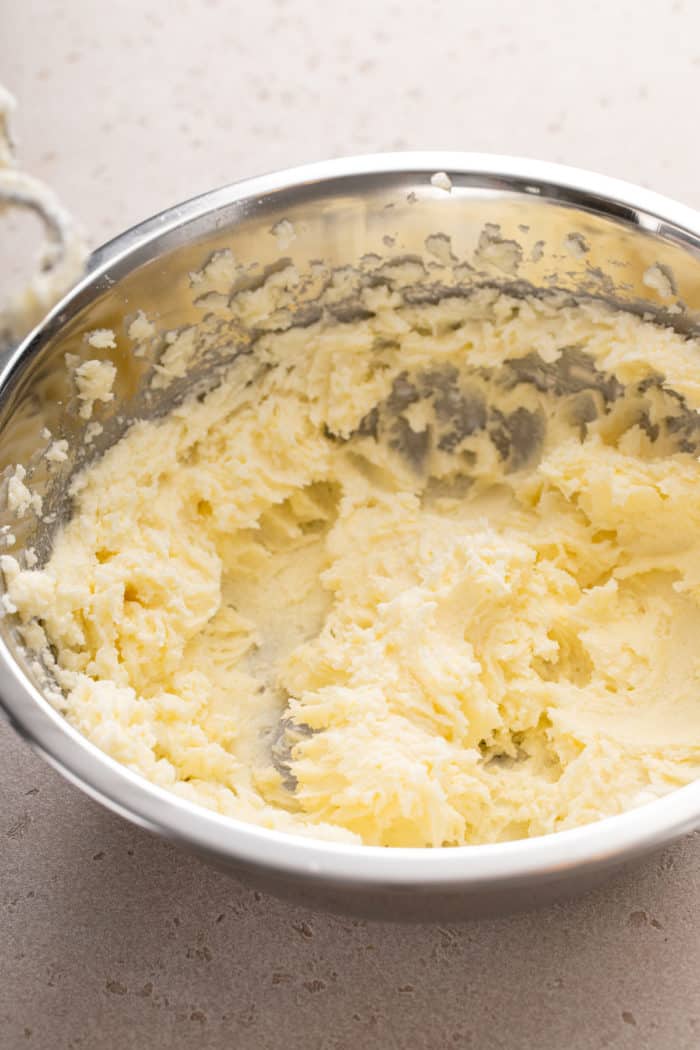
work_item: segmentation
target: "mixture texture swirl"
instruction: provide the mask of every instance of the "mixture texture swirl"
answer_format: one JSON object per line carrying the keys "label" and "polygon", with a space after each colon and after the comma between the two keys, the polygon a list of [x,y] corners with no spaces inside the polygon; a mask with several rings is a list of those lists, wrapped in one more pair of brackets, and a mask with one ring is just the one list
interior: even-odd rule
{"label": "mixture texture swirl", "polygon": [[65,714],[95,745],[153,782],[221,813],[299,834],[374,845],[436,847],[510,840],[570,828],[640,804],[700,776],[700,345],[664,328],[599,304],[567,305],[485,291],[413,306],[382,287],[367,290],[366,313],[347,320],[325,316],[304,327],[266,333],[206,398],[189,400],[160,420],[139,422],[74,484],[75,513],[58,534],[48,563],[32,570],[4,557],[10,611],[18,611],[27,645],[43,653],[62,689]]}

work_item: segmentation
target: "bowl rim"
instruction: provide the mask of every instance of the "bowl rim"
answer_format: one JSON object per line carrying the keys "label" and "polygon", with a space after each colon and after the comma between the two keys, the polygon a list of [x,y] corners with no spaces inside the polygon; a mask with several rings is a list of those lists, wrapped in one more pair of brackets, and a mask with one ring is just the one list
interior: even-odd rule
{"label": "bowl rim", "polygon": [[[329,841],[265,828],[213,812],[154,784],[108,756],[72,727],[31,683],[0,638],[0,708],[17,731],[54,767],[91,797],[135,823],[227,863],[259,867],[272,872],[358,888],[386,887],[399,888],[512,886],[536,877],[554,879],[567,870],[615,863],[664,844],[700,826],[700,779],[632,810],[568,830],[511,842],[442,848],[377,847]],[[192,198],[136,225],[95,250],[86,275],[4,361],[0,374],[0,399],[27,362],[89,298],[108,288],[121,275],[155,255],[170,236],[181,237],[187,226],[228,206],[255,208],[271,195],[356,179],[426,178],[426,192],[444,195],[446,190],[430,183],[431,174],[447,171],[458,194],[461,186],[488,188],[489,182],[504,193],[530,194],[620,220],[697,253],[700,268],[700,213],[644,188],[599,174],[544,161],[500,155],[443,151],[421,151],[354,156],[314,163],[242,180]]]}

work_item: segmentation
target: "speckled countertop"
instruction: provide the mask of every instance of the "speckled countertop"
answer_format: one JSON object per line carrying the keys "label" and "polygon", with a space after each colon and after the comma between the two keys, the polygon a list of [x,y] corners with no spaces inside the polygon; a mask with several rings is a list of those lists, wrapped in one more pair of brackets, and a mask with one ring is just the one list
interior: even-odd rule
{"label": "speckled countertop", "polygon": [[[0,1050],[208,1050],[291,1050],[492,1048],[697,1050],[700,1045],[700,835],[692,836],[583,899],[532,914],[453,925],[384,925],[317,914],[265,897],[106,813],[51,771],[6,727],[0,724]],[[98,243],[165,205],[244,175],[344,153],[427,147],[459,148],[530,155],[587,167],[641,183],[700,208],[699,145],[692,123],[700,92],[700,7],[691,1],[533,0],[344,3],[309,0],[241,2],[27,0],[4,6],[0,36],[0,76],[23,103],[17,124],[24,166],[52,183]]]}

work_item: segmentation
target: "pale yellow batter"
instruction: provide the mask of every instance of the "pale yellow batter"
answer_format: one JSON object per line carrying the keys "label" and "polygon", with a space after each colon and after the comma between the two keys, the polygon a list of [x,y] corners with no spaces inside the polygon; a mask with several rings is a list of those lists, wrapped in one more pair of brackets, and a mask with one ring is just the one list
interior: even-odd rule
{"label": "pale yellow batter", "polygon": [[391,846],[437,846],[498,841],[553,832],[637,805],[700,776],[700,346],[674,333],[600,306],[556,306],[486,293],[409,306],[383,287],[364,292],[368,316],[343,323],[328,316],[306,327],[268,334],[207,399],[187,403],[159,422],[139,423],[76,484],[76,511],[44,568],[28,571],[4,557],[9,609],[18,609],[30,646],[52,645],[69,720],[110,755],[178,794],[244,820],[315,836]]}

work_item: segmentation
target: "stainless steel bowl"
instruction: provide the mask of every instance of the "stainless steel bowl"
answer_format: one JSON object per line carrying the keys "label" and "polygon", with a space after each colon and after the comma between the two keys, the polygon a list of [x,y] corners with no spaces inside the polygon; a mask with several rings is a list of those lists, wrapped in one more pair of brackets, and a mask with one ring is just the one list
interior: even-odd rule
{"label": "stainless steel bowl", "polygon": [[[210,193],[173,208],[118,237],[93,255],[87,276],[3,364],[0,381],[0,470],[29,463],[33,489],[44,493],[43,519],[18,521],[0,507],[0,522],[11,526],[18,549],[31,542],[45,558],[55,529],[69,509],[67,486],[70,474],[116,439],[134,417],[162,412],[198,378],[188,375],[159,399],[143,393],[148,363],[134,357],[120,337],[118,350],[103,351],[118,364],[117,399],[102,410],[103,433],[90,445],[83,444],[86,423],[75,410],[64,353],[85,353],[83,332],[100,326],[123,332],[124,319],[140,308],[157,316],[164,331],[201,318],[193,304],[188,275],[215,251],[230,247],[242,265],[274,266],[283,254],[302,268],[315,258],[334,266],[357,263],[362,256],[426,255],[426,237],[448,234],[453,255],[472,263],[467,280],[502,284],[516,291],[558,288],[577,296],[600,296],[694,334],[700,323],[700,214],[651,193],[618,181],[546,163],[461,153],[409,153],[342,159],[255,178]],[[10,616],[0,626],[0,701],[10,721],[51,764],[95,799],[138,824],[189,846],[214,862],[276,892],[319,905],[362,913],[423,919],[511,910],[584,889],[629,861],[700,826],[700,781],[625,814],[561,833],[523,841],[445,849],[388,849],[332,844],[265,830],[204,810],[154,786],[105,755],[73,729],[47,701],[41,674],[22,648]],[[41,455],[46,446],[45,428],[69,441],[74,454],[58,477],[48,475]],[[430,181],[435,172],[448,172],[453,188],[442,178]]]}

